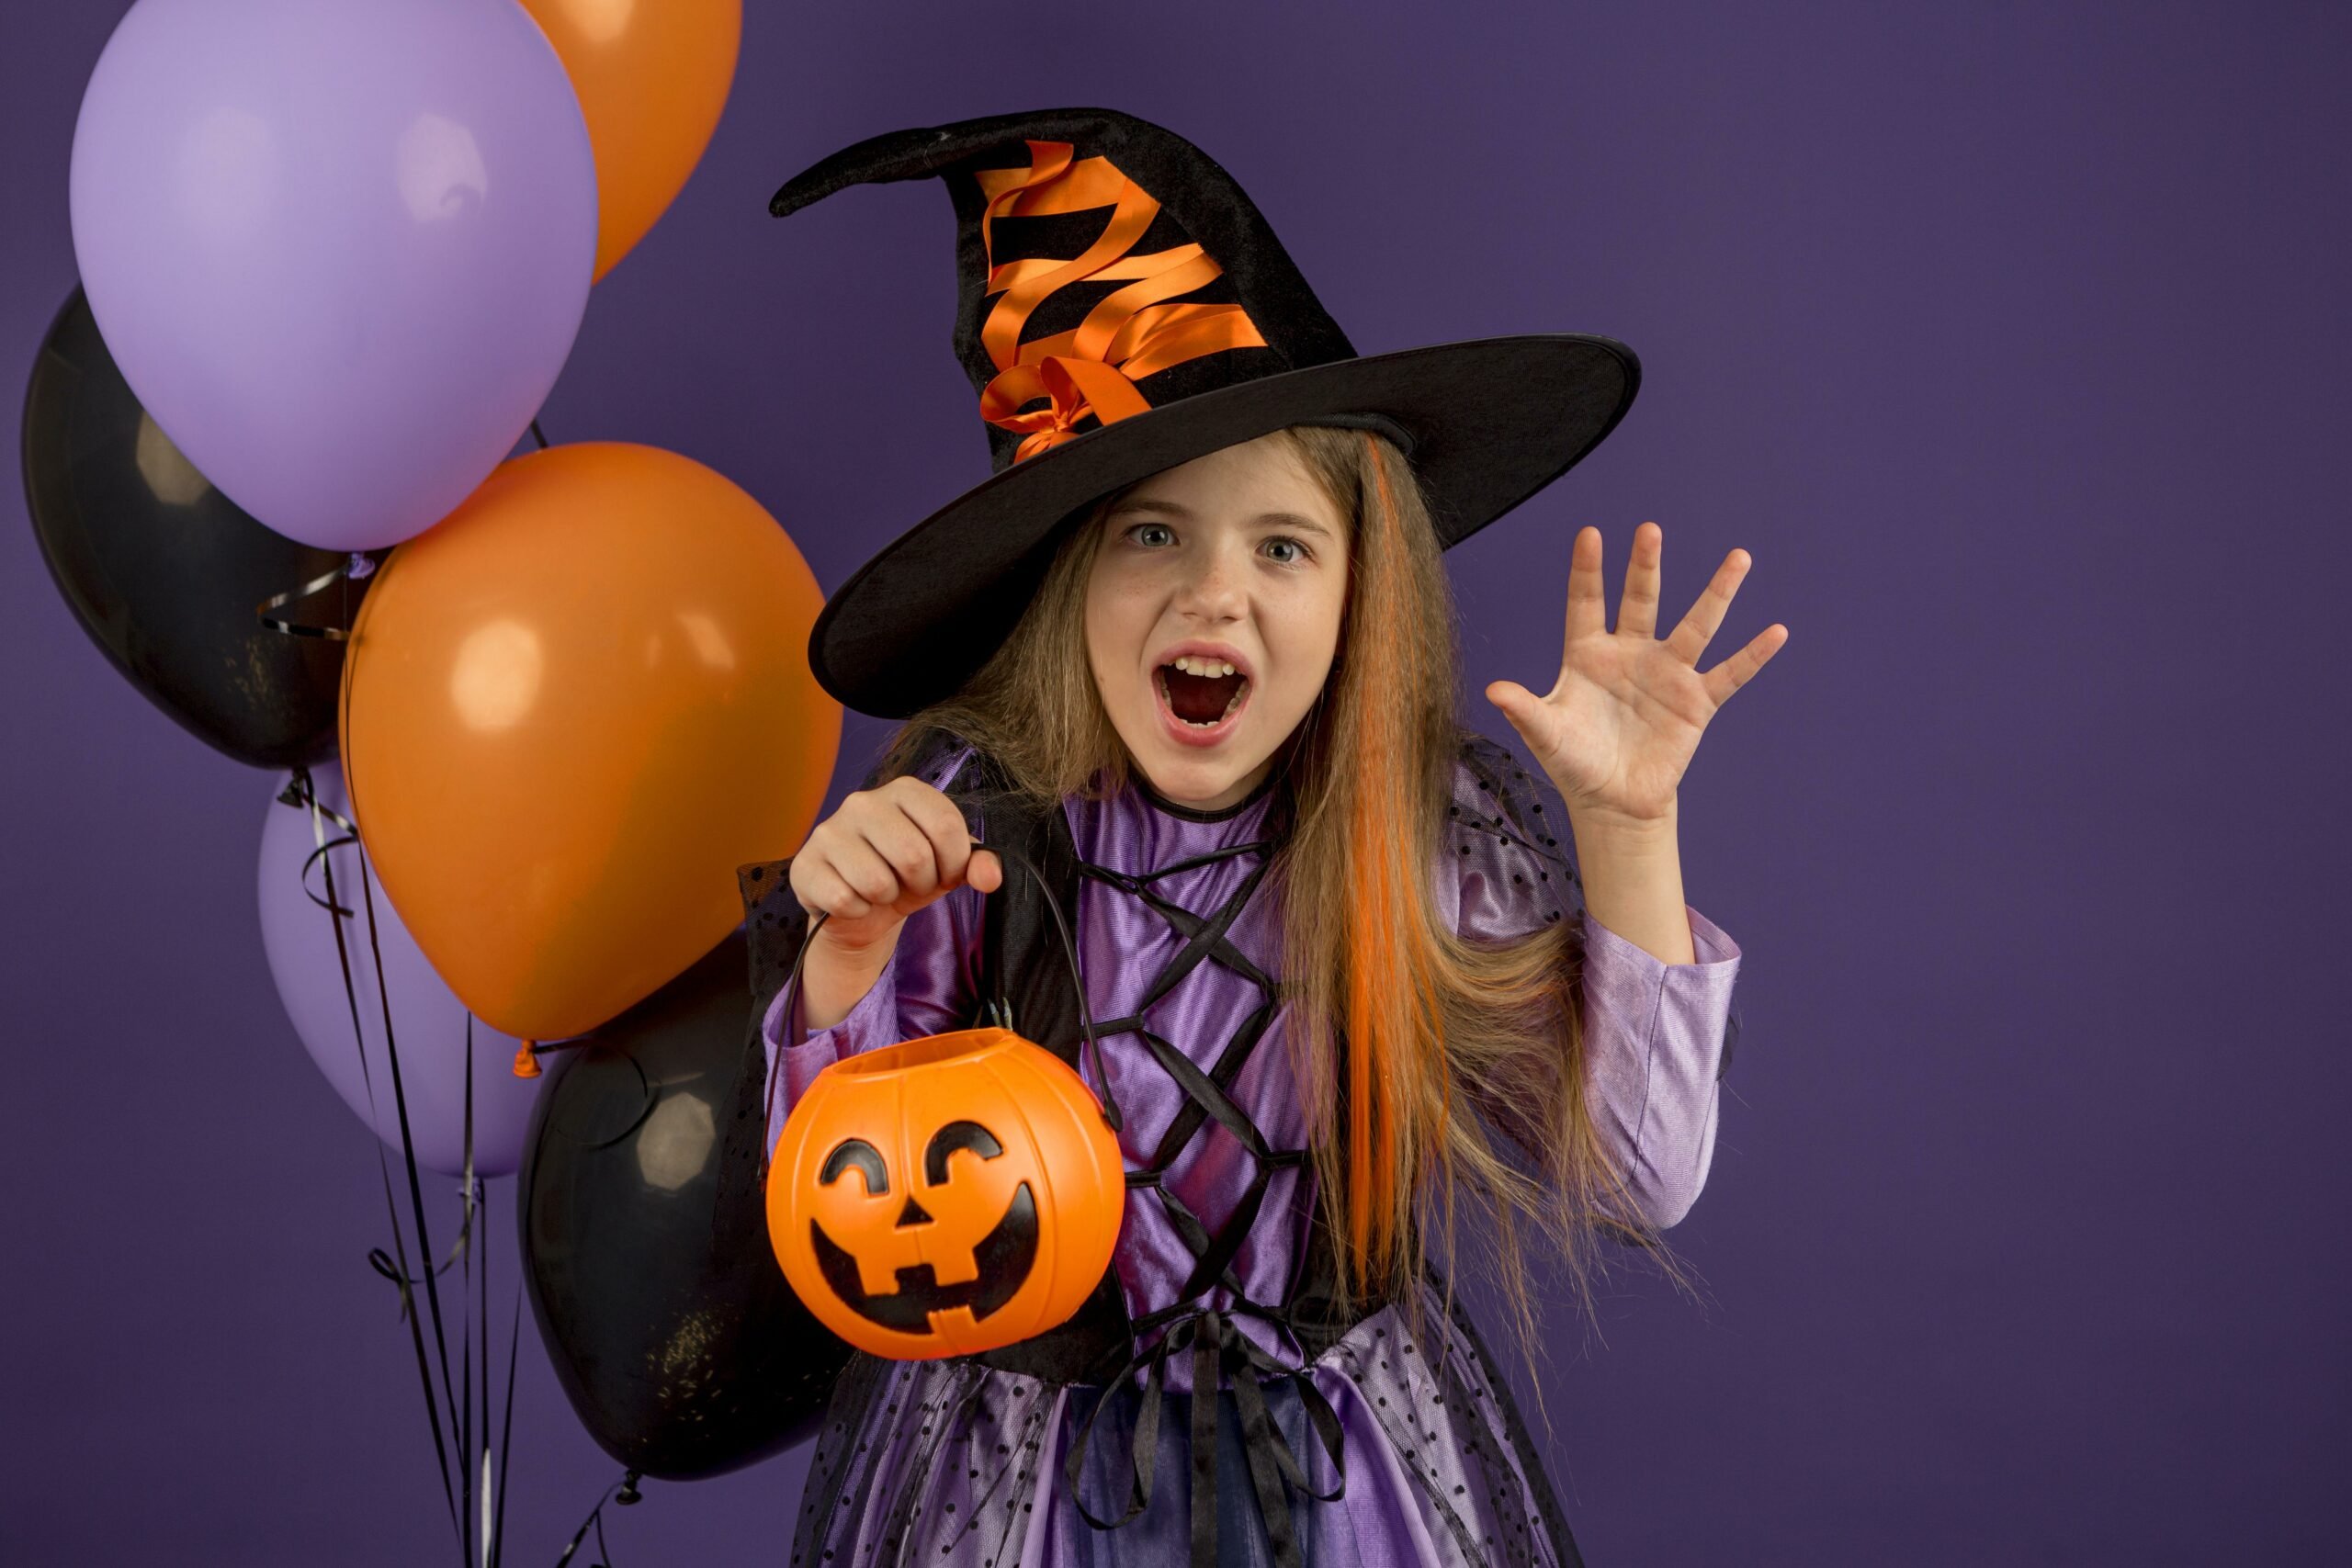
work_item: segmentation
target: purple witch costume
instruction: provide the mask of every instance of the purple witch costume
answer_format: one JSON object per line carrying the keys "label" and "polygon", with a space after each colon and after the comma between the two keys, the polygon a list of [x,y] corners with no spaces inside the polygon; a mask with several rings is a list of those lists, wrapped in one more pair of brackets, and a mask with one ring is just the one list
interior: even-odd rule
{"label": "purple witch costume", "polygon": [[[1101,1026],[1102,1066],[1125,1120],[1120,1138],[1132,1185],[1113,1268],[1138,1335],[1207,1341],[1203,1324],[1249,1341],[1217,1359],[1165,1353],[1105,1386],[1049,1381],[962,1358],[915,1362],[856,1356],[820,1433],[795,1532],[794,1564],[937,1564],[944,1568],[1159,1568],[1198,1558],[1212,1525],[1216,1562],[1359,1565],[1576,1564],[1579,1560],[1537,1453],[1468,1316],[1430,1287],[1419,1342],[1394,1303],[1373,1311],[1310,1359],[1263,1303],[1285,1300],[1316,1202],[1305,1122],[1272,993],[1280,958],[1281,917],[1263,874],[1273,847],[1263,834],[1279,772],[1253,797],[1219,812],[1185,809],[1137,784],[1107,800],[1064,802],[1083,878],[1075,921],[1087,996]],[[1505,942],[1564,918],[1580,919],[1589,1105],[1647,1217],[1661,1228],[1679,1220],[1703,1186],[1713,1145],[1718,1079],[1729,1048],[1739,947],[1695,909],[1688,911],[1698,962],[1669,966],[1592,920],[1581,908],[1558,800],[1493,742],[1471,738],[1458,761],[1450,832],[1433,875],[1442,918],[1465,938]],[[970,1023],[978,998],[982,895],[963,886],[909,918],[889,967],[838,1025],[805,1032],[788,991],[763,1021],[772,1076],[787,1105],[837,1058]],[[1204,1269],[1203,1242],[1238,1220],[1239,1245]],[[967,748],[922,771],[951,794]],[[1498,1132],[1524,1137],[1509,1105],[1480,1107]],[[1217,1371],[1218,1390],[1200,1404],[1195,1366]],[[1236,1133],[1235,1110],[1260,1142]]]}

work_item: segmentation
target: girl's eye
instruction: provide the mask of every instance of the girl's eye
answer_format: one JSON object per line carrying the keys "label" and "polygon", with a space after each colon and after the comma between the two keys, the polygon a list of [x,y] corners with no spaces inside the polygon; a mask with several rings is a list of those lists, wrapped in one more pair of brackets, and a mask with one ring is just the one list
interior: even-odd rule
{"label": "girl's eye", "polygon": [[1128,530],[1128,537],[1149,547],[1156,547],[1164,543],[1172,543],[1172,532],[1165,524],[1147,523],[1137,525]]}
{"label": "girl's eye", "polygon": [[1306,552],[1302,541],[1286,536],[1277,536],[1267,541],[1267,548],[1275,550],[1287,549],[1293,553],[1276,557],[1278,563],[1285,565],[1296,564],[1306,558]]}

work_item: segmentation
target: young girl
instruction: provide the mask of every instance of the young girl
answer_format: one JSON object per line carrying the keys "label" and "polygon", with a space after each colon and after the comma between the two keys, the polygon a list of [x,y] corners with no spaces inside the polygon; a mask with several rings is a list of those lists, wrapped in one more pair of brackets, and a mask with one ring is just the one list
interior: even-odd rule
{"label": "young girl", "polygon": [[[1574,542],[1561,675],[1544,697],[1507,681],[1485,688],[1548,776],[1546,791],[1497,745],[1457,726],[1454,618],[1439,550],[1467,529],[1436,416],[1404,397],[1349,396],[1238,441],[1194,431],[1192,457],[1136,471],[1006,555],[1042,561],[1010,631],[973,648],[902,628],[895,660],[820,622],[820,673],[853,691],[931,682],[871,783],[815,829],[790,865],[790,891],[817,925],[797,991],[780,994],[763,1022],[781,1110],[834,1060],[976,1021],[983,899],[1004,883],[966,796],[983,767],[1066,816],[1083,881],[1073,919],[1131,1185],[1113,1269],[1135,1355],[1105,1379],[1044,1377],[983,1358],[852,1361],[816,1444],[792,1558],[809,1564],[1569,1563],[1579,1562],[1536,1450],[1431,1251],[1451,1262],[1458,1198],[1484,1207],[1520,1334],[1532,1326],[1518,1231],[1532,1221],[1580,1279],[1595,1235],[1642,1241],[1679,1220],[1706,1179],[1738,947],[1682,899],[1676,790],[1708,718],[1785,638],[1777,626],[1704,674],[1695,668],[1748,563],[1735,550],[1685,620],[1657,639],[1660,532],[1637,530],[1615,631],[1605,626],[1598,530]],[[976,296],[1021,293],[1021,273],[990,261],[991,220],[1018,215],[1018,193],[1069,174],[1072,118],[1096,110],[1020,117],[1028,164],[980,170]],[[1047,416],[1023,427],[1026,398],[982,399],[992,424],[1031,436],[1000,471],[1113,432],[1114,393],[1086,373],[1044,381]],[[852,180],[940,171],[876,159],[869,145],[820,165],[777,197],[780,213]],[[1003,120],[901,134],[894,152],[941,142],[1002,143]],[[995,379],[1050,362],[1014,326],[991,350]],[[1621,413],[1631,385],[1572,437],[1577,456]],[[1167,153],[1165,133],[1113,145],[1129,167]],[[1151,252],[1159,196],[1123,243]],[[1138,186],[1114,165],[1113,231]],[[1295,380],[1298,355],[1255,376]]]}

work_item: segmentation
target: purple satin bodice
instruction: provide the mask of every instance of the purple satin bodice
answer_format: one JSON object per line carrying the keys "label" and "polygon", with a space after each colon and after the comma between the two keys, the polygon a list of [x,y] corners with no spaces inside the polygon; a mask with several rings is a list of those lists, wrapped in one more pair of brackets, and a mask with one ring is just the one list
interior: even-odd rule
{"label": "purple satin bodice", "polygon": [[[1509,788],[1516,764],[1496,748],[1483,767],[1459,766],[1453,822],[1433,873],[1440,910],[1449,927],[1477,941],[1504,942],[1574,911],[1582,923],[1589,1102],[1645,1214],[1661,1227],[1679,1221],[1703,1184],[1713,1149],[1717,1061],[1740,949],[1695,909],[1689,912],[1698,963],[1668,966],[1583,913],[1556,833],[1566,818],[1517,774],[1523,828],[1513,824],[1491,785]],[[780,1056],[786,1109],[832,1060],[898,1041],[968,1026],[978,1002],[981,893],[964,886],[909,917],[889,966],[850,1013],[831,1028],[805,1032],[782,1014],[794,998],[779,994],[764,1024],[772,1067]],[[1271,791],[1220,812],[1191,812],[1133,786],[1110,800],[1065,802],[1079,860],[1138,877],[1261,838]],[[1074,917],[1089,999],[1098,1021],[1125,1020],[1186,940],[1174,924],[1132,891],[1088,876]],[[1202,962],[1148,1010],[1147,1025],[1206,1073],[1266,998],[1260,987],[1221,964]],[[1313,1177],[1296,1168],[1272,1172],[1259,1215],[1232,1268],[1245,1295],[1263,1304],[1278,1303],[1306,1234]],[[1131,1168],[1148,1164],[1185,1098],[1132,1031],[1102,1037],[1102,1066],[1126,1121],[1121,1142]],[[1152,1194],[1132,1192],[1115,1260],[1133,1315],[1170,1303],[1194,1260]],[[1236,1207],[1256,1170],[1250,1150],[1213,1122],[1191,1137],[1163,1177],[1169,1190],[1213,1231]],[[1227,1091],[1272,1147],[1301,1148],[1307,1135],[1278,1011]],[[1271,845],[1152,879],[1155,897],[1198,914],[1217,910],[1266,860]],[[1269,894],[1243,906],[1227,939],[1268,975],[1280,975],[1280,911]],[[1295,1355],[1269,1325],[1251,1319],[1244,1327],[1268,1349]],[[969,754],[964,750],[933,766],[929,783],[947,787]],[[1484,1107],[1494,1124],[1515,1132],[1510,1105]],[[1230,1292],[1217,1287],[1206,1302],[1229,1305]]]}

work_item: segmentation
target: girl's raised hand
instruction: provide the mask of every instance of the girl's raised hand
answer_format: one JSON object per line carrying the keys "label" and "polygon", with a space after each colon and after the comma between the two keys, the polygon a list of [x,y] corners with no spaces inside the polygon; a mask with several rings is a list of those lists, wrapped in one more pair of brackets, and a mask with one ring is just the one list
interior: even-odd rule
{"label": "girl's raised hand", "polygon": [[836,812],[817,826],[790,864],[790,886],[804,909],[828,915],[813,939],[851,953],[891,942],[904,919],[966,882],[987,894],[1002,886],[1000,858],[973,840],[961,809],[936,787],[909,775],[848,795]]}
{"label": "girl's raised hand", "polygon": [[1602,587],[1602,540],[1597,527],[1581,528],[1573,546],[1561,671],[1550,692],[1540,698],[1512,681],[1492,682],[1485,693],[1519,731],[1573,814],[1648,823],[1673,816],[1680,779],[1712,716],[1788,640],[1786,626],[1776,623],[1702,675],[1696,663],[1723,619],[1752,560],[1745,549],[1731,550],[1694,605],[1665,639],[1654,637],[1661,584],[1662,529],[1646,521],[1635,532],[1615,631],[1606,628]]}

